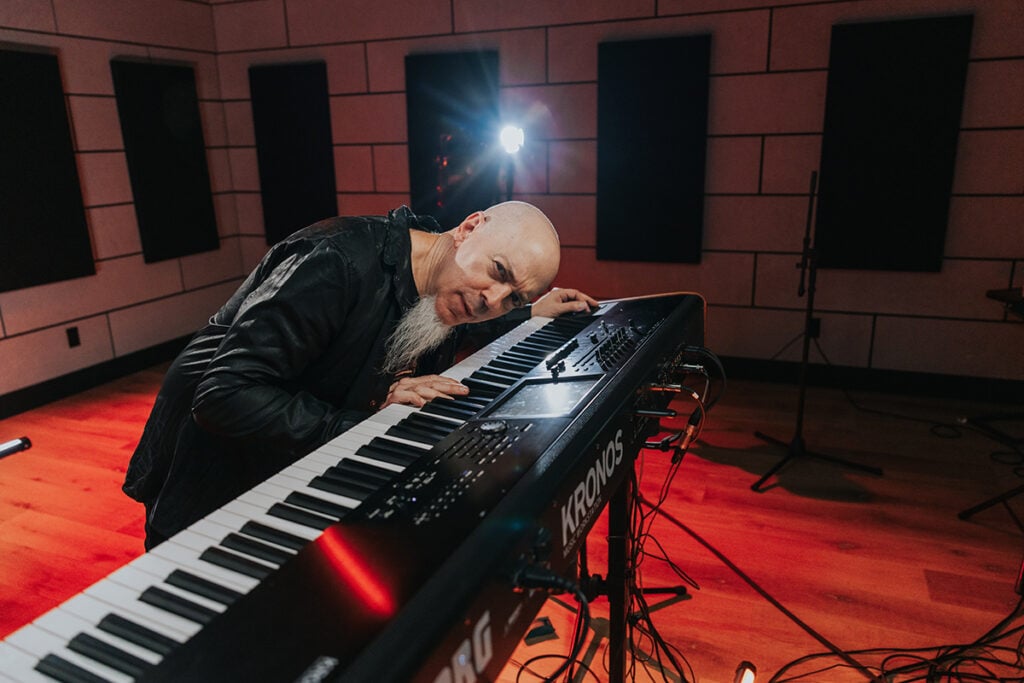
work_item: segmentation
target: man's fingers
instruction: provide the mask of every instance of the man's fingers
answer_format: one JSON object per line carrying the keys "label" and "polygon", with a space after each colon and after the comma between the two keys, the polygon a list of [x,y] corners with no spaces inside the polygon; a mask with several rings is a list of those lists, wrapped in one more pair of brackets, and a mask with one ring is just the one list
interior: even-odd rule
{"label": "man's fingers", "polygon": [[453,379],[437,375],[428,375],[419,377],[404,377],[392,384],[384,407],[394,403],[421,407],[431,400],[438,398],[452,399],[469,393],[469,388]]}

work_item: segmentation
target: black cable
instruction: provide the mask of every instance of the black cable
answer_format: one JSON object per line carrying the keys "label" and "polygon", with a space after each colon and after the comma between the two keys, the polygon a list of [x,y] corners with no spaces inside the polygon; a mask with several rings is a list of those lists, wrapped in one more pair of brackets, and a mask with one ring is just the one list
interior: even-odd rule
{"label": "black cable", "polygon": [[713,363],[717,371],[722,385],[717,395],[710,399],[705,401],[706,406],[709,411],[725,393],[727,386],[727,376],[721,361],[716,354],[704,347],[692,346],[685,346],[684,352],[696,353],[702,355]]}
{"label": "black cable", "polygon": [[868,680],[875,681],[879,678],[867,668],[804,622],[759,585],[723,554],[686,525],[665,511],[655,507],[637,490],[637,499],[641,504],[646,505],[690,536],[714,555],[739,577],[760,595],[813,638],[822,644],[837,656],[845,661],[852,667],[867,676]]}
{"label": "black cable", "polygon": [[[535,662],[547,659],[564,659],[565,655],[549,654],[535,656],[522,663],[510,659],[511,664],[518,667],[518,669],[515,681],[518,683],[522,674],[524,672],[543,680],[546,675],[532,670],[529,665]],[[583,668],[597,683],[601,683],[600,677],[595,673],[591,667],[581,660],[576,660],[575,664]]]}
{"label": "black cable", "polygon": [[[985,430],[974,425],[965,419],[955,424],[941,421],[922,418],[889,411],[869,408],[858,403],[844,386],[842,390],[848,402],[856,409],[862,412],[890,418],[922,423],[930,425],[929,432],[937,438],[950,439],[962,438],[965,428],[991,438],[993,436]],[[1024,465],[1024,450],[1010,444],[1011,451],[994,451],[990,453],[990,459],[1000,464],[1013,465]],[[835,367],[828,358],[817,339],[814,339],[815,346],[821,356],[829,367]],[[1024,467],[1015,467],[1012,472],[1019,477],[1024,477]]]}
{"label": "black cable", "polygon": [[[961,681],[1024,681],[1024,625],[1005,630],[1014,619],[1020,616],[1024,601],[1023,599],[1010,614],[972,643],[901,649],[883,648],[857,650],[847,653],[859,657],[876,655],[884,657],[879,667],[870,667],[878,670],[880,677],[887,681],[894,681],[896,676],[907,675],[914,677],[902,679],[902,683],[908,683],[919,680],[931,682],[940,680]],[[771,679],[773,683],[794,681],[845,665],[837,664],[783,678],[784,673],[804,663],[834,655],[830,651],[803,656],[785,665]],[[995,673],[989,666],[1009,667],[1021,672],[1022,676],[1002,677]],[[1023,634],[1014,648],[996,644],[1017,634]],[[968,663],[976,666],[986,673],[980,674],[963,670]],[[1013,661],[998,659],[997,653],[1014,654]],[[914,661],[894,667],[899,659]]]}
{"label": "black cable", "polygon": [[521,588],[540,588],[564,592],[572,593],[576,599],[579,605],[576,628],[574,632],[574,641],[569,654],[561,666],[545,680],[545,683],[553,682],[574,663],[582,649],[590,622],[589,602],[581,589],[575,582],[564,578],[545,568],[533,565],[528,565],[518,570],[513,579],[514,585]]}
{"label": "black cable", "polygon": [[[631,532],[634,539],[630,561],[632,581],[629,587],[629,613],[638,616],[629,620],[630,641],[633,667],[640,660],[653,661],[660,669],[664,681],[666,669],[662,657],[662,652],[681,680],[690,681],[695,680],[692,667],[679,649],[672,646],[662,637],[652,620],[649,607],[643,594],[641,566],[647,554],[644,543],[652,539],[658,547],[662,548],[650,531],[657,514],[645,512],[640,504],[639,483],[635,470],[633,474],[634,499],[631,514]],[[659,492],[659,506],[665,501],[679,465],[674,459]],[[643,637],[650,640],[650,653],[638,654],[637,631]],[[672,568],[695,587],[700,587],[665,557]],[[640,618],[646,623],[648,628],[640,626]],[[678,655],[678,660],[672,653],[673,649]],[[680,661],[685,664],[686,670],[680,665]]]}

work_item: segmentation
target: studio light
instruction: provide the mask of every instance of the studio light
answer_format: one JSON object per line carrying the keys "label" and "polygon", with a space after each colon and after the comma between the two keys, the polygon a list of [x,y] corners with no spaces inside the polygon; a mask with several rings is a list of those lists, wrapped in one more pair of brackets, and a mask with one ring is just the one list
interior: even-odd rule
{"label": "studio light", "polygon": [[503,127],[500,132],[499,137],[500,144],[508,154],[514,154],[520,150],[524,143],[525,137],[523,128],[510,124]]}
{"label": "studio light", "polygon": [[751,663],[747,661],[742,661],[738,666],[734,678],[734,683],[754,683],[756,675],[756,667]]}

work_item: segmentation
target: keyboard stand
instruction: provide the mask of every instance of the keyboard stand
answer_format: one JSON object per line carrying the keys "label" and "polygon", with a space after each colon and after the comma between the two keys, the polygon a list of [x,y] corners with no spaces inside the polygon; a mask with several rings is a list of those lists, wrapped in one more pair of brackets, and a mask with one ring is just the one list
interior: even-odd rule
{"label": "keyboard stand", "polygon": [[[1024,413],[998,413],[965,418],[963,422],[974,427],[996,441],[1008,447],[1019,455],[1024,456],[1024,438],[1011,435],[1005,431],[993,426],[993,422],[1013,421],[1020,422],[1024,421]],[[1024,485],[1020,485],[958,513],[958,518],[965,521],[978,512],[1010,499],[1024,492]]]}

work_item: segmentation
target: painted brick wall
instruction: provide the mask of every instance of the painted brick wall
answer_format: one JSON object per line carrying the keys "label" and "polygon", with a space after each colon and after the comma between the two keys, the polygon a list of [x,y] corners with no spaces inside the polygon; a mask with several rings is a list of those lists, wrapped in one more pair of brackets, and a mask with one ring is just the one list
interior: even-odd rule
{"label": "painted brick wall", "polygon": [[[0,3],[0,42],[6,50],[27,46],[46,48],[58,55],[96,268],[96,275],[0,294],[0,395],[180,337],[194,331],[224,301],[240,280],[246,237],[239,232],[225,114],[220,92],[212,9],[208,4],[175,0],[149,0],[144,3],[126,3],[115,0],[17,0]],[[117,55],[194,64],[221,246],[220,250],[148,265],[143,260],[109,63]],[[78,327],[81,345],[69,349],[65,329]]]}
{"label": "painted brick wall", "polygon": [[[0,6],[0,42],[52,46],[60,56],[98,268],[96,277],[0,295],[0,367],[20,370],[0,375],[0,394],[185,333],[203,319],[265,250],[247,72],[250,65],[323,58],[328,66],[339,214],[379,213],[409,201],[403,58],[415,52],[491,49],[500,53],[501,102],[505,115],[525,121],[529,138],[516,174],[516,197],[535,203],[549,213],[563,237],[563,266],[556,285],[583,287],[601,298],[690,289],[709,299],[708,344],[721,355],[768,359],[801,331],[804,300],[796,297],[798,256],[804,229],[808,178],[819,162],[830,34],[833,23],[973,12],[975,20],[945,259],[940,274],[822,271],[817,284],[823,348],[833,363],[854,366],[1024,380],[1024,328],[983,295],[987,289],[1024,285],[1024,4],[1016,0],[830,0],[599,0],[559,3],[542,0],[268,0],[116,2],[112,0],[20,0]],[[598,262],[595,257],[597,44],[607,40],[712,33],[711,86],[703,262],[699,265]],[[196,63],[222,250],[161,264],[142,264],[107,61],[116,53]],[[83,347],[68,351],[62,328],[81,323]],[[779,357],[796,360],[798,344]]]}

